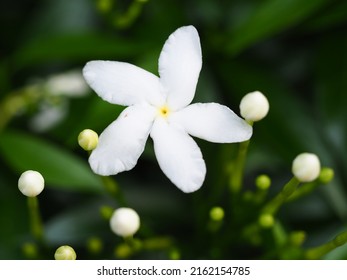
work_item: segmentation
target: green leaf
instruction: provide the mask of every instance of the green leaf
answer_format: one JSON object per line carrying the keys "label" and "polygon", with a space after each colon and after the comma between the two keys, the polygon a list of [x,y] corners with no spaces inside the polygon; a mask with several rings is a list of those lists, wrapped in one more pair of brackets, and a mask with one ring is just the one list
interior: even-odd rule
{"label": "green leaf", "polygon": [[[102,234],[108,229],[108,223],[100,218],[99,210],[101,201],[90,201],[86,204],[81,204],[74,208],[70,208],[63,212],[61,212],[46,223],[45,228],[45,237],[49,245],[56,246],[67,243],[73,246],[81,246],[85,244],[88,238]],[[109,230],[110,236],[112,232]]]}
{"label": "green leaf", "polygon": [[267,38],[291,27],[301,22],[307,18],[330,1],[326,0],[305,1],[299,0],[269,0],[260,5],[261,6],[255,8],[253,14],[235,29],[231,34],[229,44],[226,46],[228,51],[234,54],[238,53],[253,44],[263,39]]}
{"label": "green leaf", "polygon": [[91,171],[86,161],[84,161],[63,149],[36,137],[21,132],[5,131],[0,136],[0,152],[9,165],[19,174],[27,170],[35,170],[40,172],[45,179],[47,185],[58,188],[76,191],[89,191],[98,192],[102,190],[102,183],[98,176]]}
{"label": "green leaf", "polygon": [[328,136],[335,146],[341,149],[339,153],[339,157],[345,153],[346,135],[343,134],[346,130],[346,119],[347,115],[346,111],[347,101],[347,97],[346,93],[347,89],[347,58],[345,54],[347,45],[347,38],[339,33],[335,33],[324,37],[320,44],[316,58],[315,73],[316,78],[317,104],[323,122],[327,125],[328,129],[324,135]]}
{"label": "green leaf", "polygon": [[116,37],[109,37],[104,35],[89,33],[84,34],[69,34],[49,36],[49,35],[40,37],[24,45],[15,53],[13,58],[15,68],[21,68],[38,64],[57,61],[75,62],[86,61],[92,59],[102,59],[121,58],[135,54],[140,52],[145,47],[139,42],[132,42]]}
{"label": "green leaf", "polygon": [[317,31],[321,32],[326,29],[331,28],[345,24],[347,20],[347,1],[337,1],[326,9],[325,9],[316,17],[305,24],[305,30],[307,30],[311,32],[313,31]]}

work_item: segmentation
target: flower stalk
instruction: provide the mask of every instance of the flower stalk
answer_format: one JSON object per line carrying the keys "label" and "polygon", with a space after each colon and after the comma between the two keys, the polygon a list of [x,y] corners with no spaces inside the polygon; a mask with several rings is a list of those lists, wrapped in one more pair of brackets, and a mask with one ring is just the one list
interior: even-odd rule
{"label": "flower stalk", "polygon": [[43,240],[43,228],[42,221],[40,213],[39,208],[38,198],[36,196],[34,197],[27,197],[27,203],[29,211],[30,223],[31,232],[34,237],[38,240],[41,241]]}
{"label": "flower stalk", "polygon": [[299,187],[300,181],[295,177],[293,177],[283,188],[280,193],[279,193],[271,200],[265,205],[262,211],[263,214],[269,214],[274,215],[278,210],[287,200],[297,189],[298,185]]}
{"label": "flower stalk", "polygon": [[242,187],[244,170],[245,163],[248,149],[250,142],[250,140],[246,140],[248,141],[241,142],[239,146],[239,149],[237,157],[234,164],[234,168],[230,178],[230,188],[231,192],[236,193],[240,192],[240,191]]}
{"label": "flower stalk", "polygon": [[312,259],[310,260],[319,259],[323,257],[323,256],[336,248],[341,246],[347,243],[347,231],[345,231],[336,236],[334,239],[322,245],[309,249],[305,252],[305,255],[306,259]]}

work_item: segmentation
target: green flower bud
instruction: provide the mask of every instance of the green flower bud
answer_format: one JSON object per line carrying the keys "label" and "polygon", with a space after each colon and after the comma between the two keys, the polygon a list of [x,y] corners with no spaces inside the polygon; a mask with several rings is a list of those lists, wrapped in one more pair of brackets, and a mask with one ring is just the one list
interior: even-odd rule
{"label": "green flower bud", "polygon": [[100,209],[100,213],[102,217],[106,220],[110,220],[110,218],[111,218],[114,211],[114,208],[104,205],[106,206],[101,206]]}
{"label": "green flower bud", "polygon": [[273,216],[270,214],[264,214],[260,215],[260,216],[258,221],[261,227],[266,228],[270,228],[274,225],[275,221]]}
{"label": "green flower bud", "polygon": [[101,239],[96,237],[91,237],[87,242],[87,247],[90,252],[95,254],[100,253],[103,248],[102,240]]}
{"label": "green flower bud", "polygon": [[118,245],[115,250],[115,254],[117,258],[124,259],[128,258],[132,255],[133,251],[131,247],[127,243],[123,243],[119,245]]}
{"label": "green flower bud", "polygon": [[267,190],[271,185],[271,180],[269,176],[265,175],[261,175],[257,177],[255,183],[257,187],[258,188],[262,190]]}
{"label": "green flower bud", "polygon": [[84,150],[89,151],[94,150],[96,147],[98,143],[98,135],[95,131],[88,129],[84,129],[78,136],[78,142],[79,144]]}
{"label": "green flower bud", "polygon": [[224,212],[223,208],[219,207],[213,207],[210,211],[210,216],[211,220],[215,221],[219,221],[223,220],[224,216]]}
{"label": "green flower bud", "polygon": [[181,259],[181,255],[179,250],[175,248],[174,248],[170,250],[169,254],[169,258],[172,260],[177,260]]}
{"label": "green flower bud", "polygon": [[298,246],[298,247],[302,245],[306,238],[306,233],[303,231],[296,231],[292,233],[291,232],[290,239],[291,243],[296,246]]}
{"label": "green flower bud", "polygon": [[38,254],[38,250],[37,246],[34,243],[28,242],[24,244],[23,243],[22,250],[26,258],[30,259],[34,259],[37,258]]}
{"label": "green flower bud", "polygon": [[319,180],[323,183],[326,184],[330,182],[332,179],[333,181],[334,175],[334,170],[330,168],[326,167],[323,167],[325,168],[322,168],[319,176]]}
{"label": "green flower bud", "polygon": [[56,251],[54,256],[55,260],[76,260],[76,254],[73,248],[67,245],[63,245],[65,246],[60,246]]}

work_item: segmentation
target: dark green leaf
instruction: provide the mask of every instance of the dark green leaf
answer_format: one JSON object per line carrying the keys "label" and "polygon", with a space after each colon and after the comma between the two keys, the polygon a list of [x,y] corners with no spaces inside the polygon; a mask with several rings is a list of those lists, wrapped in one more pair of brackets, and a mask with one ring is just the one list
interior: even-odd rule
{"label": "dark green leaf", "polygon": [[280,1],[276,0],[269,0],[255,8],[253,14],[235,29],[231,34],[229,44],[226,46],[228,51],[234,54],[239,52],[257,42],[287,29],[301,22],[307,18],[330,1],[328,0],[305,1],[297,0],[284,0]]}
{"label": "dark green leaf", "polygon": [[87,164],[86,160],[84,161],[72,154],[59,147],[47,142],[46,141],[24,133],[19,132],[5,131],[0,136],[0,152],[9,165],[19,174],[27,170],[35,170],[40,172],[44,177],[47,184],[56,187],[77,191],[98,191],[102,190],[102,184],[98,177],[91,170]]}
{"label": "dark green leaf", "polygon": [[138,53],[144,46],[140,43],[130,42],[120,38],[114,37],[109,37],[104,35],[91,33],[89,34],[69,34],[41,37],[36,39],[23,46],[15,53],[13,58],[15,67],[20,68],[49,62],[58,61],[74,62],[87,61],[93,59],[102,59],[121,58]]}

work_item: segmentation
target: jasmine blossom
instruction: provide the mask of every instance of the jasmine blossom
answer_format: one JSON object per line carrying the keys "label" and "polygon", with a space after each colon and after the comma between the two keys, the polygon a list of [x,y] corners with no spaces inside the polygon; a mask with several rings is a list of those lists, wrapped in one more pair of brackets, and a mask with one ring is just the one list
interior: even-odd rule
{"label": "jasmine blossom", "polygon": [[114,175],[132,169],[136,164],[138,159],[144,150],[145,144],[149,135],[153,139],[155,154],[161,169],[171,182],[184,192],[194,192],[202,186],[206,173],[206,166],[200,149],[191,136],[198,137],[211,142],[220,143],[229,143],[246,141],[252,136],[252,127],[227,107],[216,103],[198,103],[189,105],[193,100],[198,79],[202,64],[202,56],[199,35],[194,26],[186,26],[178,29],[172,34],[165,43],[159,58],[159,77],[129,63],[110,61],[92,61],[87,63],[83,70],[83,74],[87,82],[101,98],[111,103],[128,106],[113,123],[112,123],[100,134],[98,147],[90,154],[89,163],[94,172],[103,176]]}

